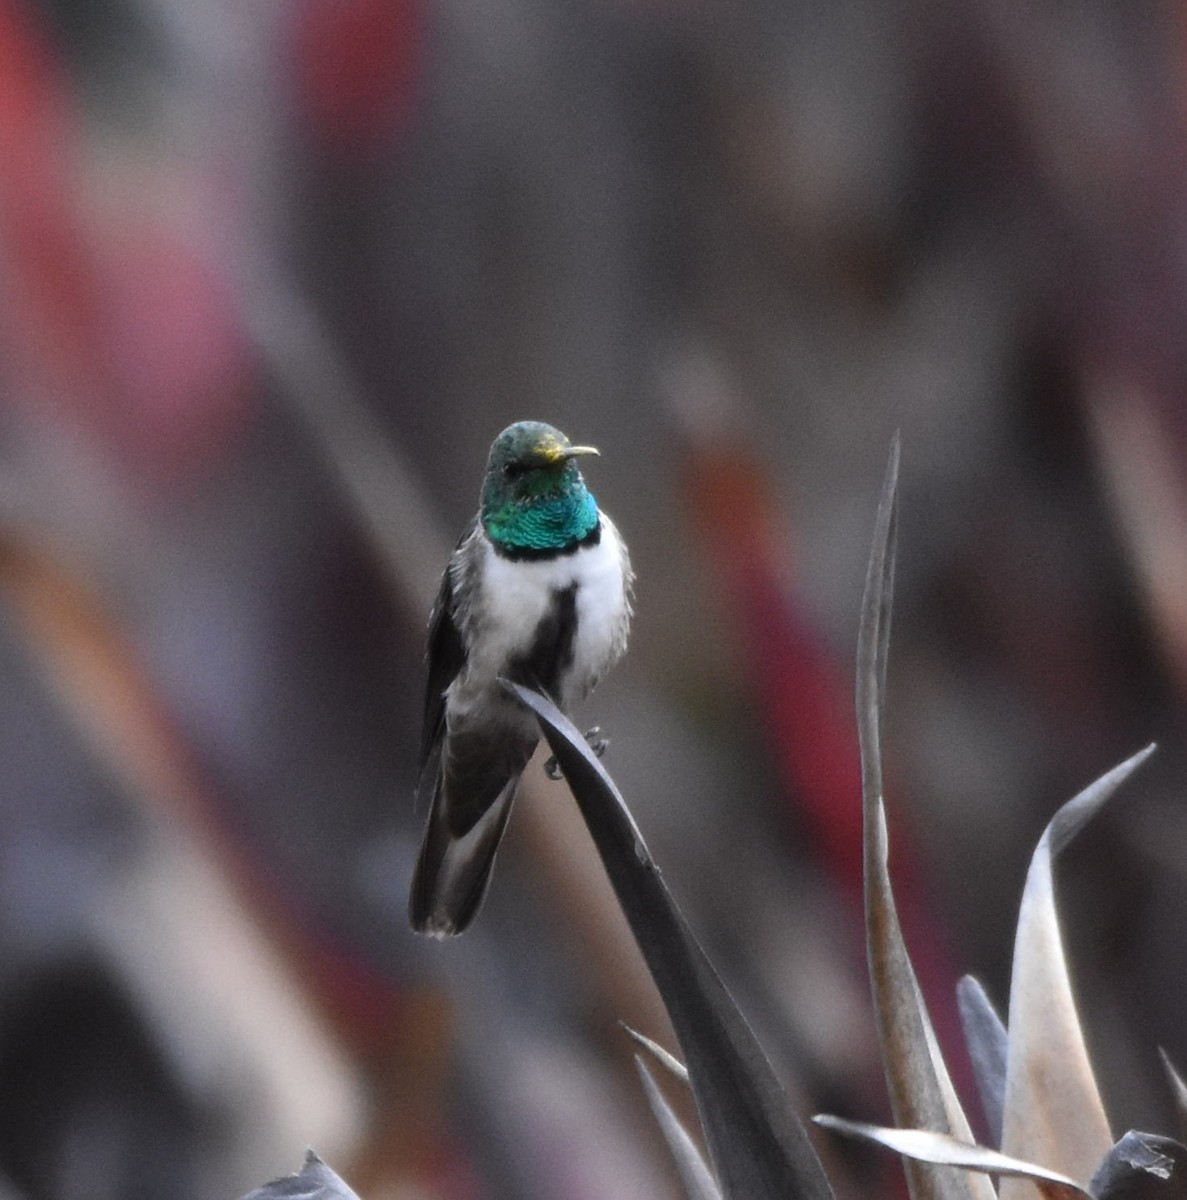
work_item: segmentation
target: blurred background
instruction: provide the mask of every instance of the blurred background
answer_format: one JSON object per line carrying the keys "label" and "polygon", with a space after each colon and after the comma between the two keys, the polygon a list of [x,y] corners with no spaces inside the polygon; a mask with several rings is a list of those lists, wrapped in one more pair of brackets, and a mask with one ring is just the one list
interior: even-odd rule
{"label": "blurred background", "polygon": [[[972,971],[1005,1010],[1016,907],[1031,849],[1056,805],[1150,739],[1160,754],[1064,858],[1059,886],[1078,995],[1114,1127],[1174,1132],[1156,1048],[1187,1065],[1181,998],[1187,973],[1187,417],[1186,26],[1181,4],[1004,4],[988,0],[803,0],[745,5],[677,0],[183,0],[0,0],[0,1196],[33,1200],[236,1197],[316,1149],[369,1200],[675,1196],[617,1020],[672,1041],[564,788],[531,769],[477,927],[447,946],[414,939],[403,911],[423,814],[413,809],[427,614],[446,555],[475,508],[488,443],[512,419],[543,419],[603,451],[586,476],[630,543],[639,580],[632,651],[578,717],[611,737],[607,762],[685,910],[787,1083],[796,1110],[888,1119],[861,948],[859,783],[850,693],[857,614],[878,489],[893,431],[904,439],[900,552],[887,736],[891,830],[904,931],[960,1087],[979,1120],[957,1034],[953,981]],[[845,1195],[896,1194],[898,1168],[815,1136]]]}

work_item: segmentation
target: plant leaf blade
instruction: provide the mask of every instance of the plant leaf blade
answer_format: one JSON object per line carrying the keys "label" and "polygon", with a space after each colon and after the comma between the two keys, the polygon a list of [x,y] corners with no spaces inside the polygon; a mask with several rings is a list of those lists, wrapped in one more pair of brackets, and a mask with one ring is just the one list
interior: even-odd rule
{"label": "plant leaf blade", "polygon": [[[876,520],[859,625],[856,682],[856,705],[862,768],[867,955],[879,1036],[894,1116],[899,1125],[945,1131],[971,1143],[972,1135],[939,1050],[935,1035],[904,943],[888,872],[888,847],[880,745],[896,552],[897,486],[900,451],[897,435],[892,446]],[[905,1168],[913,1200],[997,1200],[988,1179],[943,1173],[908,1159]]]}
{"label": "plant leaf blade", "polygon": [[[1154,749],[1150,746],[1109,771],[1060,808],[1049,823],[1034,852],[1023,893],[1015,943],[1008,1028],[1008,1064],[1001,1150],[1014,1157],[1043,1163],[1071,1177],[1087,1182],[1113,1143],[1101,1098],[1094,1078],[1074,1002],[1055,904],[1053,880],[1053,859]],[[1025,1181],[1003,1180],[1000,1200],[1023,1200],[1034,1193]]]}
{"label": "plant leaf blade", "polygon": [[1097,1200],[1183,1200],[1187,1195],[1187,1148],[1173,1139],[1130,1130],[1112,1147],[1092,1179],[1090,1187]]}
{"label": "plant leaf blade", "polygon": [[1073,1180],[1047,1169],[947,1135],[923,1130],[886,1128],[824,1115],[813,1118],[822,1127],[890,1149],[911,1159],[943,1167],[960,1168],[966,1171],[1026,1179],[1037,1185],[1042,1193],[1051,1200],[1093,1200],[1092,1195]]}
{"label": "plant leaf blade", "polygon": [[651,1110],[669,1147],[688,1200],[722,1200],[721,1193],[697,1146],[668,1103],[650,1071],[640,1056],[636,1055],[635,1062]]}
{"label": "plant leaf blade", "polygon": [[356,1193],[310,1148],[307,1153],[301,1172],[270,1181],[248,1193],[242,1200],[360,1200]]}
{"label": "plant leaf blade", "polygon": [[691,1086],[687,1068],[673,1055],[656,1042],[623,1022],[619,1022],[622,1028],[630,1038],[648,1054],[673,1077],[687,1087]]}
{"label": "plant leaf blade", "polygon": [[1160,1057],[1171,1088],[1180,1127],[1180,1132],[1183,1136],[1187,1136],[1187,1084],[1172,1062],[1165,1050],[1160,1048]]}
{"label": "plant leaf blade", "polygon": [[788,1196],[814,1200],[831,1200],[832,1192],[818,1158],[757,1041],[675,905],[631,815],[609,776],[572,723],[545,696],[504,680],[504,687],[535,715],[578,804],[622,908],[668,1010],[689,1074],[716,1177],[726,1200],[786,1200]]}
{"label": "plant leaf blade", "polygon": [[965,976],[957,984],[957,1000],[966,1043],[976,1079],[991,1143],[1001,1146],[1001,1140],[1006,1081],[1008,1038],[1006,1029],[979,981],[971,976]]}

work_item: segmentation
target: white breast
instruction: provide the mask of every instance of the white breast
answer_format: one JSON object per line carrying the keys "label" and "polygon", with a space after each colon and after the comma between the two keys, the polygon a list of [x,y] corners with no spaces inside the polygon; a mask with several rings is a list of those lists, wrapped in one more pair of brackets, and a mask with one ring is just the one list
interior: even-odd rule
{"label": "white breast", "polygon": [[628,600],[629,565],[624,546],[611,520],[602,513],[602,532],[599,544],[547,561],[515,561],[500,557],[488,543],[484,547],[485,560],[480,571],[482,594],[479,610],[484,614],[483,629],[474,629],[469,640],[468,688],[490,686],[511,658],[529,651],[538,627],[552,603],[552,592],[576,585],[577,632],[572,669],[563,684],[563,695],[555,697],[564,707],[583,697],[625,648],[630,612]]}
{"label": "white breast", "polygon": [[574,676],[565,702],[570,703],[581,698],[593,687],[600,675],[618,659],[625,649],[631,612],[629,595],[630,569],[626,549],[612,521],[604,515],[600,544],[574,556],[582,560],[577,597],[578,631],[574,657]]}

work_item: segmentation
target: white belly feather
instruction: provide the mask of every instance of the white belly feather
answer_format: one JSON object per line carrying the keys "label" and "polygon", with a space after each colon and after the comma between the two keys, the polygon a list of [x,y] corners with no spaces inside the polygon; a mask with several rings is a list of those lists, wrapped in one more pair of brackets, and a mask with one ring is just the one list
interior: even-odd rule
{"label": "white belly feather", "polygon": [[468,660],[463,679],[456,681],[453,700],[462,700],[459,689],[477,701],[477,693],[489,691],[512,659],[529,653],[539,626],[553,604],[553,592],[575,586],[577,626],[572,665],[562,682],[563,694],[554,698],[564,707],[582,698],[624,650],[630,613],[628,598],[629,566],[624,546],[612,522],[602,513],[602,533],[598,544],[546,561],[515,561],[502,557],[485,541],[478,577],[481,582],[474,610],[483,618],[467,631]]}

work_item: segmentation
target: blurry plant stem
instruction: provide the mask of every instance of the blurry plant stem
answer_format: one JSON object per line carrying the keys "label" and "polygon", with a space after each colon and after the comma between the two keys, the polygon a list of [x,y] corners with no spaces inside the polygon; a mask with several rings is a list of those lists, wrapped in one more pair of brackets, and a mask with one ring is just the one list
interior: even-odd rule
{"label": "blurry plant stem", "polygon": [[1137,382],[1091,380],[1086,388],[1086,404],[1093,447],[1104,479],[1121,542],[1129,558],[1158,644],[1182,695],[1187,696],[1187,592],[1182,585],[1187,576],[1187,499],[1172,442],[1161,425],[1151,397]]}
{"label": "blurry plant stem", "polygon": [[360,396],[346,364],[339,357],[326,330],[296,292],[264,281],[258,276],[241,293],[241,315],[249,333],[279,385],[280,395],[308,430],[357,524],[366,536],[397,603],[415,621],[426,623],[441,571],[452,546],[405,457],[393,445]]}

